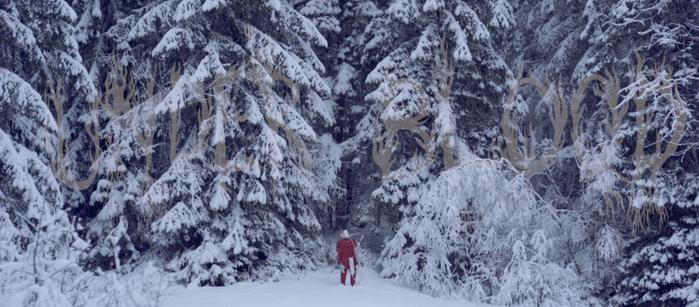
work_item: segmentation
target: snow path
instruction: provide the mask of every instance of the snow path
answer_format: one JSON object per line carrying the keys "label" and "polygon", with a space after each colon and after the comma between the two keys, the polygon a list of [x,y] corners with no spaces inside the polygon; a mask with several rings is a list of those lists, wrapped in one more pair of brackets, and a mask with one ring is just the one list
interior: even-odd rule
{"label": "snow path", "polygon": [[255,283],[242,283],[226,287],[198,287],[174,289],[172,294],[167,298],[162,306],[167,307],[237,307],[241,306],[272,307],[314,307],[318,306],[345,307],[399,306],[404,307],[448,307],[453,306],[468,307],[491,306],[485,304],[473,303],[462,300],[453,300],[434,298],[422,293],[396,285],[393,281],[379,278],[377,273],[366,268],[358,272],[362,274],[359,284],[353,288],[339,286],[339,272],[331,269],[308,273],[297,277],[286,277],[277,282]]}

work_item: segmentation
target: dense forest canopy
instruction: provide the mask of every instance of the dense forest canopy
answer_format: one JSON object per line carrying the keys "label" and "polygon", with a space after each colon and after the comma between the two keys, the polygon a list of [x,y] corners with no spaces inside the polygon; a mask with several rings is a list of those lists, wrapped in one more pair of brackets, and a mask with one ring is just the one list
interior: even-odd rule
{"label": "dense forest canopy", "polygon": [[0,0],[0,237],[0,299],[16,306],[155,306],[165,284],[221,286],[252,280],[271,280],[285,273],[316,269],[332,263],[332,239],[344,228],[356,235],[382,277],[395,279],[426,293],[505,305],[548,306],[617,305],[622,306],[699,305],[699,156],[695,114],[699,101],[699,2],[684,0],[252,0],[38,0]]}

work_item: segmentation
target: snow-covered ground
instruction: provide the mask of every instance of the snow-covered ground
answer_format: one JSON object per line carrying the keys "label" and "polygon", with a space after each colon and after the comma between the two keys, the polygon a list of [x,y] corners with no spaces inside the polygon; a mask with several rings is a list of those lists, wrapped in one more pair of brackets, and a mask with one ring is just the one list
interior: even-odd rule
{"label": "snow-covered ground", "polygon": [[389,280],[379,278],[377,273],[368,269],[360,271],[361,276],[359,284],[353,287],[339,285],[339,272],[332,269],[326,269],[321,271],[308,273],[301,276],[283,278],[278,282],[254,283],[242,283],[226,287],[208,287],[200,288],[196,287],[175,289],[169,297],[165,300],[164,307],[240,307],[248,306],[263,307],[309,307],[322,306],[343,307],[347,306],[358,307],[390,306],[413,307],[446,307],[453,306],[466,307],[489,306],[484,304],[474,303],[461,300],[454,300],[434,298],[416,291],[402,287]]}

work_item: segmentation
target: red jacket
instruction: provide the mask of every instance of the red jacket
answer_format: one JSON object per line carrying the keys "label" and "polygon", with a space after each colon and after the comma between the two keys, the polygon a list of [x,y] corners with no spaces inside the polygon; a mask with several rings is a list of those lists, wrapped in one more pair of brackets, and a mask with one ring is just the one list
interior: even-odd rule
{"label": "red jacket", "polygon": [[357,261],[358,263],[355,251],[356,243],[354,240],[348,238],[344,238],[337,241],[336,245],[337,255],[337,263],[349,267],[349,259],[350,257],[354,258],[354,263],[356,267]]}

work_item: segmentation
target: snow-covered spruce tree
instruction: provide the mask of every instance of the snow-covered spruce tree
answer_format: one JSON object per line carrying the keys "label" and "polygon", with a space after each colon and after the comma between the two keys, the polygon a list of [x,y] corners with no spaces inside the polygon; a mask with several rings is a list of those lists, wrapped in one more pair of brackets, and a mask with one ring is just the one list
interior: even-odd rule
{"label": "snow-covered spruce tree", "polygon": [[[507,158],[530,177],[540,174],[550,174],[544,179],[552,181],[566,173],[555,169],[566,165],[550,163],[574,158],[578,167],[573,169],[583,186],[580,200],[567,200],[560,191],[572,189],[554,182],[539,184],[547,201],[552,201],[559,206],[557,223],[565,235],[558,259],[575,262],[576,270],[594,284],[597,291],[604,291],[615,275],[611,267],[620,257],[621,237],[631,228],[649,224],[649,220],[662,219],[669,194],[667,188],[657,176],[665,164],[677,150],[687,126],[690,111],[685,101],[681,98],[664,68],[647,69],[641,56],[630,75],[630,81],[610,75],[593,77],[600,84],[592,92],[601,99],[602,104],[592,111],[592,119],[581,126],[580,102],[582,94],[577,93],[565,102],[557,84],[543,85],[525,77],[520,83],[533,83],[539,92],[548,102],[554,139],[543,143],[541,158],[525,153],[537,151],[517,145],[519,137],[514,133],[508,116],[515,110],[519,112],[528,108],[520,98],[508,105],[503,114],[503,132],[507,140]],[[571,124],[571,146],[562,137],[570,120]],[[648,135],[654,135],[655,146],[648,146]],[[539,124],[538,129],[547,127]],[[630,84],[623,88],[621,84]]]}
{"label": "snow-covered spruce tree", "polygon": [[394,1],[372,19],[366,30],[364,49],[364,61],[377,63],[366,79],[367,83],[379,86],[365,98],[373,103],[382,105],[380,117],[382,122],[410,118],[425,112],[430,116],[431,125],[436,137],[435,141],[440,142],[453,135],[472,141],[477,154],[487,155],[488,143],[483,144],[480,138],[485,136],[484,130],[496,127],[500,99],[506,90],[505,82],[511,75],[508,68],[498,55],[492,44],[493,36],[512,27],[511,8],[506,1],[479,1],[471,3],[460,1],[428,1],[400,0]]}
{"label": "snow-covered spruce tree", "polygon": [[321,1],[311,0],[300,3],[295,6],[300,7],[299,11],[313,21],[328,43],[328,47],[317,51],[318,57],[326,68],[325,79],[331,90],[328,100],[331,101],[336,115],[331,125],[319,126],[318,133],[322,133],[320,140],[326,154],[318,161],[323,173],[329,175],[324,181],[332,180],[335,184],[330,192],[329,206],[318,217],[325,230],[335,230],[347,227],[350,218],[360,216],[355,214],[353,204],[357,201],[356,196],[362,196],[359,191],[366,190],[365,186],[371,185],[372,180],[359,180],[371,176],[371,169],[358,167],[362,158],[366,161],[367,155],[360,156],[354,131],[354,127],[363,114],[361,111],[363,103],[356,84],[362,84],[361,77],[357,75],[361,69],[359,62],[360,41],[358,37],[362,32],[369,18],[360,6],[370,1],[352,1]]}
{"label": "snow-covered spruce tree", "polygon": [[90,123],[88,102],[95,96],[95,88],[83,64],[76,40],[72,36],[75,30],[73,25],[77,17],[75,12],[66,1],[7,1],[3,6],[3,31],[12,34],[3,38],[3,58],[0,62],[2,66],[8,68],[28,82],[44,97],[44,101],[51,110],[57,125],[57,143],[51,166],[56,177],[63,183],[62,188],[67,204],[76,205],[83,196],[75,191],[76,187],[83,185],[83,175],[91,166],[89,155],[79,154],[91,150],[92,142],[84,132],[84,124]]}
{"label": "snow-covered spruce tree", "polygon": [[[537,233],[558,241],[558,229],[547,225],[544,221],[554,221],[557,215],[546,204],[537,200],[525,177],[505,169],[505,164],[476,157],[490,154],[488,140],[496,136],[497,111],[507,88],[506,80],[512,75],[493,47],[491,39],[513,25],[510,5],[503,1],[467,3],[459,1],[394,1],[372,21],[365,32],[374,34],[366,43],[365,50],[376,50],[380,61],[367,78],[367,82],[380,84],[377,89],[365,97],[375,103],[369,114],[378,118],[373,121],[380,138],[374,142],[373,159],[382,170],[383,184],[372,194],[380,205],[389,204],[402,216],[397,233],[384,247],[379,261],[383,276],[396,278],[429,293],[443,295],[456,293],[473,299],[503,303],[544,302],[579,303],[586,292],[584,284],[578,283],[574,273],[569,275],[563,290],[555,292],[556,274],[567,269],[543,256],[533,259],[537,255],[524,255],[524,261],[552,268],[538,277],[542,282],[527,288],[512,288],[512,284],[527,278],[521,265],[508,265],[514,257],[512,247],[514,243],[530,244],[529,237]],[[409,155],[414,151],[422,154]],[[515,211],[522,214],[510,215]]]}
{"label": "snow-covered spruce tree", "polygon": [[[0,39],[0,107],[4,114],[0,120],[0,234],[0,299],[11,306],[73,306],[80,294],[75,283],[79,282],[84,274],[78,263],[78,255],[87,246],[79,238],[64,208],[63,182],[71,182],[71,178],[60,171],[64,166],[62,160],[65,137],[72,131],[69,122],[78,123],[82,103],[95,92],[81,61],[76,44],[71,35],[76,14],[65,1],[5,1],[0,4],[0,31],[5,34]],[[55,99],[45,99],[58,96],[69,101],[65,105]],[[71,85],[65,88],[57,84]]]}
{"label": "snow-covered spruce tree", "polygon": [[668,205],[668,223],[657,232],[644,236],[639,237],[631,241],[628,248],[629,256],[622,261],[621,268],[622,275],[615,293],[611,300],[614,305],[625,306],[699,306],[699,268],[697,264],[699,245],[699,182],[695,174],[677,171],[673,176],[668,176],[672,199]]}
{"label": "snow-covered spruce tree", "polygon": [[347,227],[351,219],[356,219],[363,227],[376,218],[374,212],[363,212],[360,208],[368,208],[357,204],[364,204],[369,198],[369,193],[376,185],[376,176],[373,168],[361,166],[372,164],[370,153],[366,149],[373,132],[360,129],[361,134],[356,127],[366,112],[366,103],[363,99],[369,89],[363,81],[373,66],[362,62],[363,53],[364,30],[370,21],[379,11],[371,0],[353,0],[351,1],[307,1],[299,11],[312,19],[328,41],[328,49],[319,50],[319,57],[327,69],[326,79],[332,91],[331,99],[334,103],[336,116],[334,125],[329,128],[330,135],[323,137],[327,140],[333,140],[326,145],[339,155],[337,159],[337,189],[331,193],[331,207],[325,216],[321,216],[321,222],[326,222],[328,229],[341,229]]}
{"label": "snow-covered spruce tree", "polygon": [[[582,125],[580,141],[587,142],[586,148],[601,148],[601,150],[587,150],[583,158],[581,176],[589,188],[599,187],[598,180],[612,189],[620,177],[628,177],[632,183],[627,189],[619,189],[627,201],[628,208],[638,211],[656,211],[662,215],[664,200],[659,189],[654,189],[655,177],[667,161],[671,161],[680,141],[689,129],[687,124],[691,118],[691,102],[696,95],[697,73],[692,67],[697,65],[697,30],[691,26],[697,22],[696,14],[687,14],[688,10],[692,11],[698,8],[696,2],[685,5],[654,3],[643,1],[608,1],[596,2],[588,1],[586,7],[587,15],[605,18],[596,38],[576,68],[574,75],[580,80],[596,72],[604,77],[595,79],[604,81],[601,91],[593,94],[608,103],[608,110],[583,105],[594,120]],[[602,163],[617,169],[621,176],[591,172],[584,170],[588,164]],[[633,214],[632,227],[647,225],[648,220],[638,218],[638,214]],[[611,11],[610,15],[602,16],[599,11]],[[656,142],[656,147],[649,146],[648,142]],[[685,24],[677,24],[675,20],[682,20]],[[611,129],[602,127],[611,124]]]}
{"label": "snow-covered spruce tree", "polygon": [[152,148],[157,127],[153,113],[143,112],[144,109],[151,108],[159,97],[154,94],[155,88],[154,80],[145,81],[140,91],[126,66],[120,63],[115,56],[107,57],[109,64],[104,79],[100,86],[100,94],[91,107],[99,119],[94,134],[99,136],[97,141],[105,150],[98,150],[99,158],[91,173],[97,176],[88,201],[84,204],[82,214],[89,222],[86,226],[86,235],[95,246],[90,252],[88,264],[92,267],[100,267],[104,269],[121,269],[122,262],[135,258],[140,254],[137,246],[143,249],[144,243],[143,232],[139,232],[139,215],[134,205],[153,182],[151,175],[153,160]]}
{"label": "snow-covered spruce tree", "polygon": [[[522,83],[503,111],[503,137],[506,141],[504,155],[529,176],[532,184],[542,197],[557,209],[558,217],[556,222],[563,236],[560,249],[554,249],[558,255],[554,258],[575,263],[576,270],[589,282],[594,283],[596,289],[604,289],[612,279],[609,275],[620,256],[621,234],[627,230],[623,212],[610,210],[604,206],[597,193],[584,193],[584,186],[591,186],[590,181],[581,179],[580,163],[571,142],[571,128],[580,132],[579,126],[586,125],[586,129],[576,139],[591,141],[590,148],[596,148],[594,142],[599,139],[589,127],[592,121],[580,121],[584,118],[598,118],[591,115],[596,112],[603,120],[606,109],[590,97],[595,97],[590,87],[581,93],[580,109],[573,109],[572,102],[577,83],[592,72],[594,58],[589,55],[595,51],[592,45],[600,40],[605,10],[610,1],[544,1],[512,0],[513,15],[518,31],[507,32],[505,38],[497,42],[499,49]],[[589,175],[605,172],[604,159],[620,159],[615,153],[604,155],[587,155]],[[596,186],[612,190],[614,185],[605,185],[601,179]],[[532,165],[527,156],[534,153],[531,157],[537,165]],[[542,160],[539,156],[544,153],[548,158]],[[588,196],[581,199],[581,193]]]}
{"label": "snow-covered spruce tree", "polygon": [[[663,162],[652,166],[645,163],[669,153],[667,165],[672,163],[673,131],[684,131],[685,135],[691,133],[682,122],[688,106],[675,108],[669,96],[683,97],[691,110],[691,99],[696,96],[696,81],[687,67],[696,66],[696,45],[695,14],[686,14],[696,3],[632,1],[512,1],[514,17],[521,30],[509,32],[503,46],[498,45],[513,70],[522,71],[522,77],[535,77],[543,82],[554,81],[548,93],[531,94],[521,90],[512,110],[518,118],[528,118],[529,128],[520,130],[521,140],[551,138],[557,126],[548,119],[553,109],[543,96],[556,94],[556,82],[560,82],[563,107],[567,107],[570,114],[565,116],[571,128],[569,140],[567,127],[562,128],[563,138],[552,142],[539,142],[541,152],[555,146],[560,150],[552,158],[532,179],[532,183],[546,201],[553,202],[559,213],[559,225],[567,237],[558,257],[574,261],[577,269],[604,297],[608,295],[616,274],[615,266],[622,257],[623,240],[633,228],[663,218],[664,193],[661,181],[655,184],[653,167],[663,169]],[[677,86],[675,93],[660,93],[658,83]],[[638,120],[644,121],[642,114],[651,115],[646,137]],[[638,105],[633,97],[640,93],[648,97],[645,107]],[[575,102],[575,92],[580,85],[585,86],[583,100]],[[583,82],[594,73],[603,77],[583,85]],[[653,141],[656,130],[661,133],[662,142]],[[639,53],[644,62],[638,71]],[[654,66],[660,66],[665,65],[660,71],[653,71]],[[652,191],[649,196],[637,191]],[[643,216],[650,219],[627,219]],[[632,214],[634,210],[647,213]],[[660,81],[671,76],[673,80]],[[595,85],[601,92],[595,94]],[[662,146],[656,149],[654,142]]]}
{"label": "snow-covered spruce tree", "polygon": [[[143,99],[127,103],[129,107],[109,120],[102,133],[103,138],[113,140],[101,156],[104,163],[100,182],[92,198],[100,210],[90,227],[100,239],[112,235],[124,223],[129,240],[144,242],[143,248],[155,257],[166,259],[167,267],[180,282],[203,285],[220,285],[251,278],[264,278],[277,272],[311,267],[317,259],[315,253],[320,226],[315,214],[318,204],[328,198],[326,191],[334,180],[317,176],[313,155],[324,155],[323,146],[313,145],[320,140],[311,123],[333,123],[333,106],[323,98],[331,92],[319,74],[324,68],[310,46],[326,46],[325,39],[309,20],[285,2],[213,1],[155,1],[119,20],[107,33],[118,54],[119,70],[127,71],[124,82],[144,85],[152,77],[154,90]],[[117,191],[133,189],[126,198],[114,199],[115,186]],[[152,169],[144,169],[149,155],[154,157]],[[153,141],[141,142],[146,131]],[[137,178],[154,178],[152,184]],[[130,95],[127,89],[121,97]]]}
{"label": "snow-covered spruce tree", "polygon": [[[664,5],[641,1],[615,1],[610,4],[612,12],[601,40],[596,42],[593,57],[599,60],[592,71],[601,71],[604,66],[626,65],[626,73],[618,78],[627,84],[604,86],[603,98],[609,101],[610,92],[617,91],[620,97],[617,109],[608,112],[603,120],[611,122],[610,145],[596,147],[614,150],[619,158],[617,166],[622,180],[626,178],[633,182],[625,189],[620,189],[628,201],[626,206],[632,213],[631,226],[636,229],[648,225],[648,211],[662,220],[665,209],[664,204],[668,201],[660,186],[655,186],[657,176],[673,157],[690,127],[689,123],[692,118],[693,101],[697,96],[697,70],[690,67],[696,67],[699,60],[697,49],[697,28],[688,25],[696,24],[698,17],[694,14],[687,15],[687,10],[697,10],[699,5],[693,2],[686,5]],[[601,131],[594,121],[588,131]],[[617,77],[607,72],[605,78],[612,79]],[[618,117],[617,122],[607,119],[611,117]],[[687,24],[677,24],[675,20],[681,20]],[[648,146],[653,141],[657,146]],[[592,154],[605,155],[593,151]],[[588,139],[594,138],[589,134]]]}
{"label": "snow-covered spruce tree", "polygon": [[63,198],[60,184],[53,175],[49,162],[56,150],[56,123],[40,95],[20,77],[4,68],[0,68],[0,108],[8,113],[0,122],[0,274],[0,299],[12,306],[70,306],[74,288],[72,283],[83,274],[78,264],[78,254],[87,246],[78,237],[63,207]]}
{"label": "snow-covered spruce tree", "polygon": [[[382,186],[372,193],[373,200],[365,205],[375,206],[376,210],[366,209],[362,211],[391,212],[400,219],[400,207],[416,203],[407,199],[412,185],[421,188],[443,169],[456,163],[454,149],[458,140],[466,140],[479,155],[488,156],[489,138],[495,137],[496,117],[506,78],[511,74],[492,46],[492,40],[496,33],[509,29],[511,25],[509,4],[505,1],[480,1],[469,3],[461,1],[404,1],[400,0],[377,6],[381,9],[376,12],[364,31],[364,38],[362,63],[373,66],[365,81],[368,85],[378,86],[364,97],[369,103],[365,109],[367,115],[358,126],[357,135],[366,135],[373,140],[372,158],[382,172]],[[412,174],[424,174],[403,181],[391,172],[396,168],[410,165]],[[411,158],[422,160],[410,162]]]}
{"label": "snow-covered spruce tree", "polygon": [[[689,25],[695,23],[696,16],[687,16],[687,6],[643,1],[585,1],[568,2],[542,1],[513,1],[516,19],[531,35],[515,33],[510,42],[508,59],[513,67],[521,67],[523,77],[533,76],[543,81],[559,80],[574,124],[570,135],[577,151],[582,146],[587,148],[585,154],[577,153],[583,169],[580,174],[559,173],[567,177],[581,176],[587,188],[594,186],[594,177],[599,175],[601,181],[614,179],[607,173],[584,169],[599,164],[615,165],[626,173],[644,173],[643,169],[629,170],[636,149],[630,138],[641,138],[641,147],[646,137],[634,123],[644,120],[634,112],[655,113],[655,119],[669,116],[674,120],[662,130],[666,132],[687,131],[677,125],[687,108],[674,108],[674,103],[661,100],[670,87],[675,87],[673,95],[688,100],[697,95],[692,84],[696,82],[696,73],[687,67],[697,66],[695,29]],[[554,129],[547,122],[537,120],[547,116],[548,108],[528,95],[528,105],[517,104],[517,112],[525,112],[537,124],[531,129],[535,132]],[[576,87],[589,97],[578,102],[574,96]],[[655,130],[664,124],[656,120],[647,131]],[[600,144],[616,138],[617,142],[612,147]],[[621,188],[616,183],[606,182],[607,189]],[[623,137],[632,142],[618,144]],[[634,195],[624,195],[630,199],[641,200]],[[670,140],[670,135],[662,134],[663,140]],[[643,99],[649,100],[641,105],[635,102]],[[675,20],[684,20],[687,24],[677,24]],[[686,109],[673,115],[674,109]],[[559,186],[559,190],[569,190],[569,187]],[[697,5],[691,2],[689,10]],[[579,118],[589,118],[593,120],[583,121]],[[611,123],[612,129],[604,128]],[[606,184],[599,181],[598,187]],[[625,136],[614,136],[615,132]],[[523,54],[518,50],[527,50]]]}

